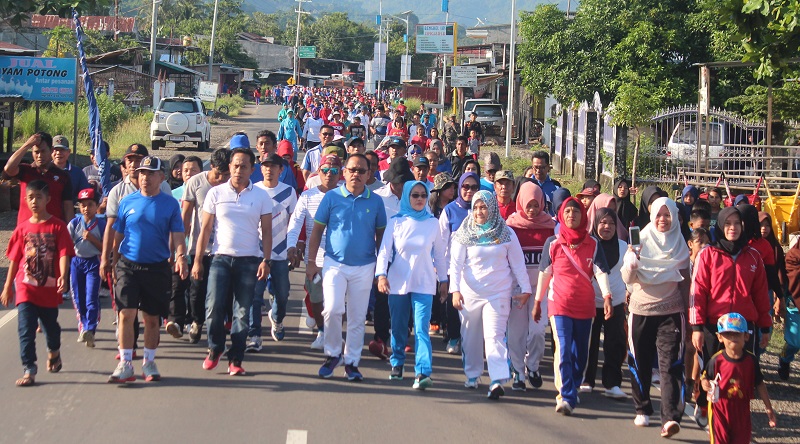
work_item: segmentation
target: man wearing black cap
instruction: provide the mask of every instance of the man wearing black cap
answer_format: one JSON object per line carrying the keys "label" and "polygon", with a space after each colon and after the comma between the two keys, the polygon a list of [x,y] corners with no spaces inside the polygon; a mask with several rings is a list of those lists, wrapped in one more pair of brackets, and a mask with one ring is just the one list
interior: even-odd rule
{"label": "man wearing black cap", "polygon": [[411,163],[406,159],[407,146],[405,141],[402,138],[396,137],[391,139],[388,146],[388,151],[389,157],[379,162],[379,170],[383,176],[389,169],[391,164],[396,161],[400,161],[405,164],[407,168],[411,168]]}
{"label": "man wearing black cap", "polygon": [[77,201],[77,196],[80,191],[89,188],[90,185],[85,175],[81,169],[69,163],[70,150],[68,141],[66,137],[62,135],[58,135],[53,138],[53,151],[52,149],[53,162],[57,167],[65,171],[69,174],[72,184],[73,193],[72,195],[73,201]]}
{"label": "man wearing black cap", "polygon": [[116,278],[114,289],[116,305],[119,315],[118,339],[119,343],[120,361],[116,369],[108,379],[110,383],[129,382],[135,380],[133,368],[134,325],[138,310],[142,311],[145,325],[143,375],[146,381],[159,381],[161,376],[154,361],[160,333],[159,320],[168,316],[171,293],[171,269],[169,258],[175,257],[175,270],[183,280],[189,275],[183,224],[178,203],[170,194],[160,192],[160,187],[165,177],[161,160],[155,157],[143,157],[137,171],[140,190],[128,196],[119,206],[119,216],[114,223],[115,238],[113,256]]}
{"label": "man wearing black cap", "polygon": [[[384,181],[388,183],[374,192],[383,199],[386,212],[387,220],[400,212],[400,200],[405,182],[415,180],[414,176],[405,161],[394,161],[384,175]],[[388,294],[377,292],[377,287],[374,283],[372,291],[375,295],[374,318],[374,327],[375,331],[374,338],[369,344],[369,349],[372,354],[384,360],[388,358],[391,353],[389,346],[390,332],[390,320],[388,300]],[[423,157],[419,158],[428,160]]]}

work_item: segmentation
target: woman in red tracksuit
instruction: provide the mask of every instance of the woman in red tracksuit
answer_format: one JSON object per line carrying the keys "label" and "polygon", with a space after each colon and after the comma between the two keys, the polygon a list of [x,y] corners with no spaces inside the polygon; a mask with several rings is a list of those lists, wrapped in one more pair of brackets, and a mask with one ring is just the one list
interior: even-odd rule
{"label": "woman in red tracksuit", "polygon": [[[755,328],[759,329],[761,333],[759,346],[764,348],[769,341],[772,322],[770,311],[771,307],[766,273],[764,264],[758,251],[748,245],[749,239],[744,232],[741,212],[735,207],[727,207],[719,213],[716,225],[717,242],[699,252],[695,261],[690,300],[690,323],[692,327],[692,342],[698,352],[702,350],[702,358],[704,363],[721,348],[716,335],[717,331],[716,322],[725,313],[736,312],[742,314],[748,323],[748,329],[753,332],[744,346],[746,350],[755,354]],[[701,393],[696,405],[702,408],[706,402],[705,393]]]}

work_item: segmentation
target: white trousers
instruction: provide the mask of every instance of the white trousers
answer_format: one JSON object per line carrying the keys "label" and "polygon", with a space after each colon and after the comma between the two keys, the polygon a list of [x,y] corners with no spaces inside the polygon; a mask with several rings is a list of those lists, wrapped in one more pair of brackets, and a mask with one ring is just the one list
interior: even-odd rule
{"label": "white trousers", "polygon": [[459,311],[461,326],[462,348],[465,374],[468,379],[481,377],[484,367],[484,351],[491,381],[504,381],[510,379],[510,373],[508,363],[508,353],[505,341],[506,331],[511,301],[510,296],[505,296],[489,301],[483,299],[471,297],[467,291],[461,290],[464,297],[463,309]]}
{"label": "white trousers", "polygon": [[347,315],[347,336],[344,347],[344,363],[358,366],[364,342],[365,322],[373,280],[375,268],[375,263],[359,266],[351,266],[340,263],[325,256],[322,273],[323,279],[322,284],[324,300],[324,307],[323,312],[325,333],[324,352],[326,356],[339,356],[342,352],[342,318],[346,309]]}
{"label": "white trousers", "polygon": [[542,317],[538,323],[533,320],[531,313],[535,303],[534,295],[530,296],[526,304],[520,307],[512,301],[508,321],[508,333],[507,338],[509,355],[513,369],[524,375],[526,368],[531,371],[538,371],[540,362],[545,352],[546,338],[546,328],[548,323],[547,310],[547,300],[543,301],[541,305],[542,311]]}

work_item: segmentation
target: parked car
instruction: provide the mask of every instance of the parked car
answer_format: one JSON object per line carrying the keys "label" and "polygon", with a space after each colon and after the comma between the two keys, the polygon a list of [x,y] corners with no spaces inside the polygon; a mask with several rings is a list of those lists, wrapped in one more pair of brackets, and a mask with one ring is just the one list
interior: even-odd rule
{"label": "parked car", "polygon": [[155,111],[150,130],[151,146],[154,151],[165,146],[167,142],[174,143],[195,143],[200,151],[209,149],[210,133],[210,125],[206,116],[206,109],[199,98],[179,97],[168,97],[162,99]]}
{"label": "parked car", "polygon": [[506,127],[505,118],[505,110],[503,105],[497,104],[476,104],[473,110],[477,115],[476,120],[482,125],[484,136],[504,136]]}
{"label": "parked car", "polygon": [[[677,124],[672,133],[667,146],[667,158],[671,160],[678,161],[686,164],[693,165],[697,162],[698,136],[698,126],[697,122],[682,122]],[[708,144],[708,150],[707,157],[711,159],[710,166],[714,168],[721,166],[721,159],[725,154],[725,134],[722,123],[710,123],[710,136],[708,133],[705,124],[702,129],[700,145],[704,151],[701,154],[701,161],[706,158],[705,148]]]}
{"label": "parked car", "polygon": [[467,99],[464,103],[464,111],[462,124],[470,119],[470,116],[473,111],[475,106],[479,104],[496,104],[497,102],[491,99]]}

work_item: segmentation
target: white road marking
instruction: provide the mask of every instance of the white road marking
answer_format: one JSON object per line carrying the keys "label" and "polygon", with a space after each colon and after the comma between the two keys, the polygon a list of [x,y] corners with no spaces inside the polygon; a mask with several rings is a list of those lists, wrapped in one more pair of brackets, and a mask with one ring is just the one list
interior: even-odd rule
{"label": "white road marking", "polygon": [[0,329],[12,320],[17,316],[17,309],[15,308],[7,313],[1,318],[0,319]]}
{"label": "white road marking", "polygon": [[295,430],[289,429],[287,432],[286,444],[307,444],[307,438],[308,432],[305,430]]}

